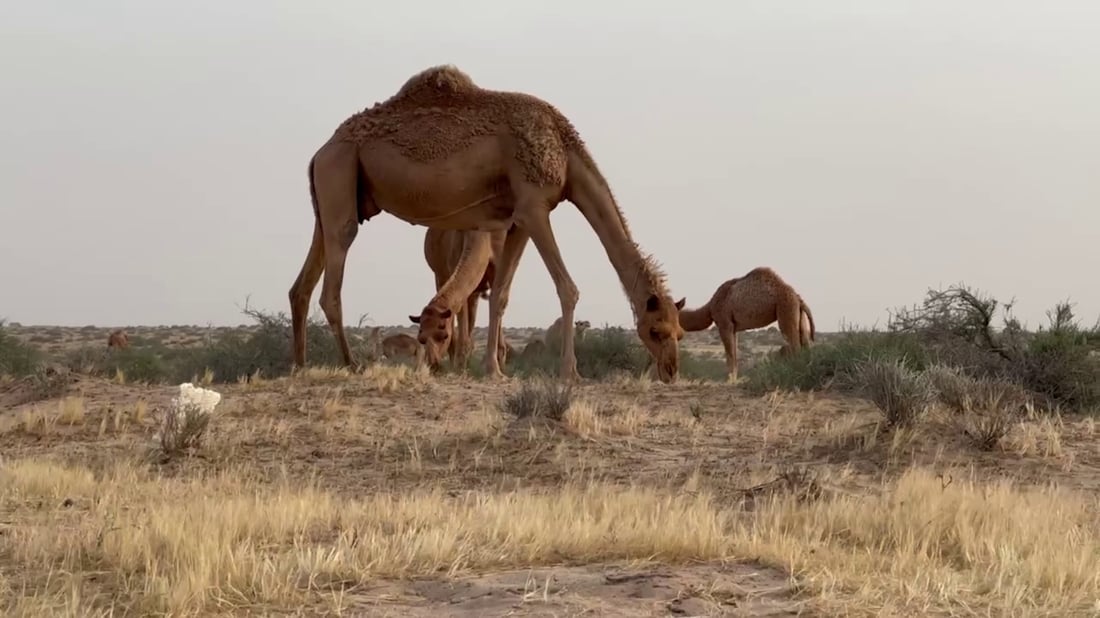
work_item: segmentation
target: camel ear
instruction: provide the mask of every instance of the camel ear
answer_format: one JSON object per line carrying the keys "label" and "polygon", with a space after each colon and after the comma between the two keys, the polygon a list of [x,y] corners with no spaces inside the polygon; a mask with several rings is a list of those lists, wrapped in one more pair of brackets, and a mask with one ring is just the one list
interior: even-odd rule
{"label": "camel ear", "polygon": [[445,320],[451,318],[453,314],[452,309],[451,311],[449,308],[444,310],[441,314],[441,318]]}
{"label": "camel ear", "polygon": [[686,303],[686,297],[684,297],[675,303],[677,310],[682,310],[684,307]]}
{"label": "camel ear", "polygon": [[646,305],[646,311],[651,312],[657,311],[659,304],[659,298],[655,295],[651,295],[647,298]]}
{"label": "camel ear", "polygon": [[415,324],[419,324],[420,322],[420,316],[416,316],[410,315],[409,318],[411,322]]}

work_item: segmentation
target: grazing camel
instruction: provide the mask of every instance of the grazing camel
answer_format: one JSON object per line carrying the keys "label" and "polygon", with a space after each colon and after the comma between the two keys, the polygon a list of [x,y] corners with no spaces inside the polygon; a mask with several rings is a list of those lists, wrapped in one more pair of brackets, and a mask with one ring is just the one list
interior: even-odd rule
{"label": "grazing camel", "polygon": [[[564,324],[560,374],[564,380],[578,379],[573,336],[575,307],[580,294],[564,263],[548,215],[562,200],[572,201],[594,230],[619,278],[635,318],[637,333],[653,358],[662,381],[675,381],[679,370],[679,342],[684,333],[677,320],[685,299],[673,301],[659,265],[636,244],[607,182],[572,123],[550,103],[528,94],[483,89],[455,66],[431,67],[410,77],[393,96],[346,119],[311,158],[307,169],[314,216],[313,236],[304,263],[288,294],[292,313],[294,366],[304,366],[306,355],[305,327],[310,296],[324,273],[320,303],[347,366],[354,364],[343,326],[341,291],[347,253],[362,223],[385,211],[411,224],[444,229],[510,232],[498,256],[490,296],[488,349],[496,349],[516,267],[528,240],[532,240],[556,287]],[[486,354],[486,374],[492,378],[503,377],[497,354]]]}
{"label": "grazing camel", "polygon": [[[547,330],[543,341],[546,347],[552,350],[559,350],[562,343],[561,325],[563,325],[559,316],[551,325]],[[589,321],[583,320],[574,322],[575,334],[576,341],[583,341],[585,332],[591,326]]]}
{"label": "grazing camel", "polygon": [[111,348],[125,349],[129,347],[129,343],[127,333],[121,328],[110,333],[108,339],[107,346],[110,350]]}
{"label": "grazing camel", "polygon": [[[473,350],[473,332],[475,327],[478,301],[482,298],[489,299],[488,293],[495,273],[494,253],[499,253],[506,239],[506,232],[502,230],[487,233],[483,232],[428,228],[425,235],[424,246],[425,259],[435,275],[436,294],[424,308],[419,316],[409,316],[412,322],[419,325],[418,339],[424,347],[427,361],[431,369],[438,369],[445,348],[453,366],[457,362],[465,371],[468,359]],[[506,354],[502,333],[498,338],[499,365],[504,365]],[[462,271],[458,268],[465,254],[469,266]],[[472,278],[462,279],[464,274],[474,275]],[[485,266],[478,271],[477,267],[484,261]],[[457,331],[453,325],[456,317],[458,321]]]}
{"label": "grazing camel", "polygon": [[680,326],[689,332],[705,330],[715,323],[724,347],[730,381],[737,381],[737,355],[736,332],[766,327],[776,321],[787,343],[784,347],[785,353],[796,353],[803,347],[808,347],[814,339],[815,329],[811,311],[801,296],[772,269],[767,267],[756,267],[742,277],[727,280],[720,285],[705,305],[695,309],[680,310],[679,319]]}

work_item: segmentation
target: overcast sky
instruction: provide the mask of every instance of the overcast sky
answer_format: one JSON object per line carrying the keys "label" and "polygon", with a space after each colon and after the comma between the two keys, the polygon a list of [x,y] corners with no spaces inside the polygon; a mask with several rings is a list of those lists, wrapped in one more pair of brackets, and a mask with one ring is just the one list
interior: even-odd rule
{"label": "overcast sky", "polygon": [[[962,281],[1007,300],[1017,297],[1017,315],[1035,327],[1053,303],[1069,298],[1087,325],[1100,316],[1100,35],[1100,3],[1012,1],[927,2],[886,0],[812,2],[650,2],[421,2],[190,0],[185,3],[107,0],[11,0],[0,8],[0,314],[28,325],[242,324],[245,297],[262,309],[288,311],[287,292],[306,254],[313,226],[305,166],[312,155],[346,116],[389,96],[412,74],[434,64],[454,63],[485,88],[526,91],[550,101],[573,120],[611,184],[641,246],[665,264],[673,294],[697,306],[724,280],[770,264],[804,295],[821,330],[886,322],[886,310],[919,301],[927,288]],[[375,324],[407,324],[435,291],[422,251],[424,230],[383,214],[364,225],[350,253],[345,280],[345,321],[367,312]],[[595,324],[629,324],[630,309],[596,235],[567,201],[551,215],[560,246],[581,294],[576,315]],[[561,314],[553,285],[534,247],[529,245],[515,280],[506,326],[546,326]],[[488,303],[482,303],[477,323],[488,324]]]}

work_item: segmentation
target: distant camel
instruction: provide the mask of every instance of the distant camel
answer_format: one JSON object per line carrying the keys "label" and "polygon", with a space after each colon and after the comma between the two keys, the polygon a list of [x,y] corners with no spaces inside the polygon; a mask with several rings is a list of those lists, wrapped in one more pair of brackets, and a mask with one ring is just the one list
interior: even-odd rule
{"label": "distant camel", "polygon": [[529,360],[532,358],[540,356],[547,352],[547,347],[543,340],[536,337],[533,337],[528,340],[523,349],[519,354],[519,359],[522,361]]}
{"label": "distant camel", "polygon": [[127,334],[123,329],[117,329],[109,334],[107,346],[110,350],[112,348],[125,349],[130,346]]}
{"label": "distant camel", "polygon": [[[495,274],[495,254],[502,250],[506,237],[506,231],[483,232],[427,228],[424,241],[424,257],[435,276],[436,294],[418,316],[410,316],[411,321],[419,325],[418,340],[424,346],[428,364],[434,370],[442,361],[443,350],[446,349],[452,365],[465,369],[474,346],[473,337],[479,299],[489,299],[488,293]],[[499,363],[503,366],[507,352],[502,332],[497,338]],[[455,317],[459,328],[453,329]]]}
{"label": "distant camel", "polygon": [[[341,292],[347,255],[362,223],[384,211],[410,224],[469,231],[511,230],[497,262],[490,297],[489,350],[496,350],[511,283],[527,240],[532,240],[555,285],[563,320],[563,342],[559,375],[564,381],[578,378],[573,333],[578,290],[565,265],[550,220],[550,212],[564,200],[574,204],[595,233],[617,275],[634,316],[637,334],[654,360],[660,380],[672,383],[679,373],[679,342],[684,333],[676,318],[685,300],[674,301],[658,263],[639,248],[604,176],[571,121],[550,103],[528,94],[481,88],[461,69],[450,65],[429,67],[409,78],[392,97],[347,118],[312,156],[307,169],[314,220],[311,244],[297,277],[288,293],[292,318],[294,367],[305,365],[307,313],[311,294],[324,273],[320,303],[346,365],[354,365],[343,323]],[[503,377],[497,354],[486,354],[486,375],[491,378]]]}
{"label": "distant camel", "polygon": [[388,359],[395,360],[402,357],[408,358],[414,361],[418,367],[423,359],[423,348],[414,337],[403,333],[398,333],[385,337],[382,342],[383,354]]}
{"label": "distant camel", "polygon": [[800,295],[773,270],[767,267],[756,267],[742,277],[730,279],[720,285],[706,304],[696,309],[682,309],[678,321],[687,332],[706,330],[712,323],[716,324],[724,347],[730,381],[737,381],[737,356],[736,333],[764,327],[776,321],[786,342],[782,353],[789,354],[796,353],[803,347],[808,347],[814,339],[815,327],[810,308]]}
{"label": "distant camel", "polygon": [[[561,349],[562,340],[561,339],[561,319],[559,316],[551,325],[548,329],[543,340],[548,349],[556,351]],[[585,320],[575,322],[574,326],[575,330],[575,341],[583,341],[586,332],[591,326],[589,321]]]}

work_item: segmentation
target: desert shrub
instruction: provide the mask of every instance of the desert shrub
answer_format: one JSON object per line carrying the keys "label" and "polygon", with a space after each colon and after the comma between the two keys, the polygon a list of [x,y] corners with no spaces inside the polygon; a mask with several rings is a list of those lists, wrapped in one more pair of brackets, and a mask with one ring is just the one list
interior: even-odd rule
{"label": "desert shrub", "polygon": [[953,412],[960,413],[964,412],[970,408],[973,395],[975,381],[960,368],[940,363],[935,363],[926,369],[926,373],[937,395],[937,399],[946,407]]}
{"label": "desert shrub", "polygon": [[[650,355],[632,329],[605,326],[599,329],[588,329],[585,337],[575,343],[578,372],[584,378],[602,380],[617,374],[640,375],[649,369]],[[520,376],[558,376],[560,368],[560,350],[545,348],[538,353],[521,357],[520,350],[506,363],[513,373]],[[688,379],[725,379],[725,366],[723,361],[701,357],[686,351],[680,346],[680,377]]]}
{"label": "desert shrub", "polygon": [[551,379],[539,378],[534,380],[524,381],[518,390],[506,396],[501,405],[502,411],[518,418],[538,417],[561,421],[572,403],[573,395],[572,386]]}
{"label": "desert shrub", "polygon": [[178,353],[170,350],[135,346],[131,343],[131,347],[109,351],[104,358],[99,373],[109,376],[115,375],[121,372],[128,381],[151,383],[160,383],[174,378],[174,367],[177,361]]}
{"label": "desert shrub", "polygon": [[924,417],[935,399],[935,392],[930,379],[926,373],[909,368],[899,359],[880,359],[860,361],[851,371],[851,380],[865,396],[875,404],[883,414],[888,427],[909,427],[914,425]]}
{"label": "desert shrub", "polygon": [[[292,329],[290,319],[284,312],[269,313],[246,306],[242,311],[254,320],[255,325],[248,329],[225,329],[208,333],[200,344],[182,352],[172,372],[172,379],[176,381],[190,380],[209,371],[213,374],[215,382],[230,382],[258,372],[267,378],[288,375],[292,368]],[[326,321],[315,315],[308,318],[306,331],[307,349],[307,363],[324,366],[342,366],[343,362],[334,337]],[[363,362],[370,357],[372,351],[361,328],[345,327],[355,361]]]}
{"label": "desert shrub", "polygon": [[745,372],[746,387],[750,392],[761,393],[777,389],[802,391],[834,387],[840,390],[851,390],[859,386],[849,381],[853,370],[861,363],[878,360],[896,361],[911,369],[922,370],[928,362],[927,354],[915,337],[905,334],[870,331],[847,330],[833,337],[830,342],[817,344],[792,355],[779,355],[767,358]]}
{"label": "desert shrub", "polygon": [[[626,372],[632,374],[639,374],[647,368],[648,354],[637,338],[632,332],[620,327],[606,327],[599,329],[589,329],[583,339],[575,342],[575,350],[578,371],[582,377],[593,379],[603,379],[614,373]],[[557,376],[560,368],[560,350],[545,348],[539,353],[522,358],[519,352],[507,363],[516,375],[525,376]]]}
{"label": "desert shrub", "polygon": [[971,377],[959,368],[936,364],[926,371],[939,400],[951,413],[951,422],[981,450],[990,450],[998,446],[1016,424],[1021,420],[1031,401],[1030,393],[1020,385],[1006,379],[993,377]]}
{"label": "desert shrub", "polygon": [[40,364],[41,356],[37,349],[14,336],[8,329],[4,321],[0,319],[0,375],[25,376],[33,374]]}
{"label": "desert shrub", "polygon": [[686,351],[681,346],[680,355],[680,378],[712,381],[725,381],[727,377],[727,368],[724,357],[717,358],[704,356]]}
{"label": "desert shrub", "polygon": [[221,394],[215,391],[196,387],[189,383],[184,383],[179,385],[179,395],[172,400],[170,406],[161,416],[161,426],[156,436],[156,447],[162,457],[169,458],[180,453],[199,447],[217,406],[221,399]]}
{"label": "desert shrub", "polygon": [[[1003,305],[995,299],[960,284],[944,290],[929,290],[921,305],[898,311],[891,321],[891,331],[913,335],[936,361],[958,367],[971,377],[994,378],[1015,383],[1045,400],[1048,408],[1058,406],[1073,410],[1086,410],[1100,405],[1100,360],[1090,353],[1100,338],[1098,328],[1084,329],[1078,324],[1069,303],[1060,303],[1048,312],[1049,324],[1035,333],[1027,333],[1011,314],[1012,303]],[[994,328],[1000,307],[1002,327]]]}
{"label": "desert shrub", "polygon": [[109,349],[105,346],[83,346],[68,353],[64,356],[62,364],[73,372],[104,377],[112,377],[120,373],[131,381],[151,383],[160,383],[174,378],[175,370],[182,352],[162,347],[139,347],[132,344],[126,349]]}
{"label": "desert shrub", "polygon": [[1041,331],[1032,337],[1024,351],[1013,365],[1010,375],[1029,390],[1050,402],[1058,404],[1070,410],[1089,410],[1100,406],[1100,357],[1092,354],[1091,333],[1081,332],[1075,325],[1071,328],[1055,329]]}

